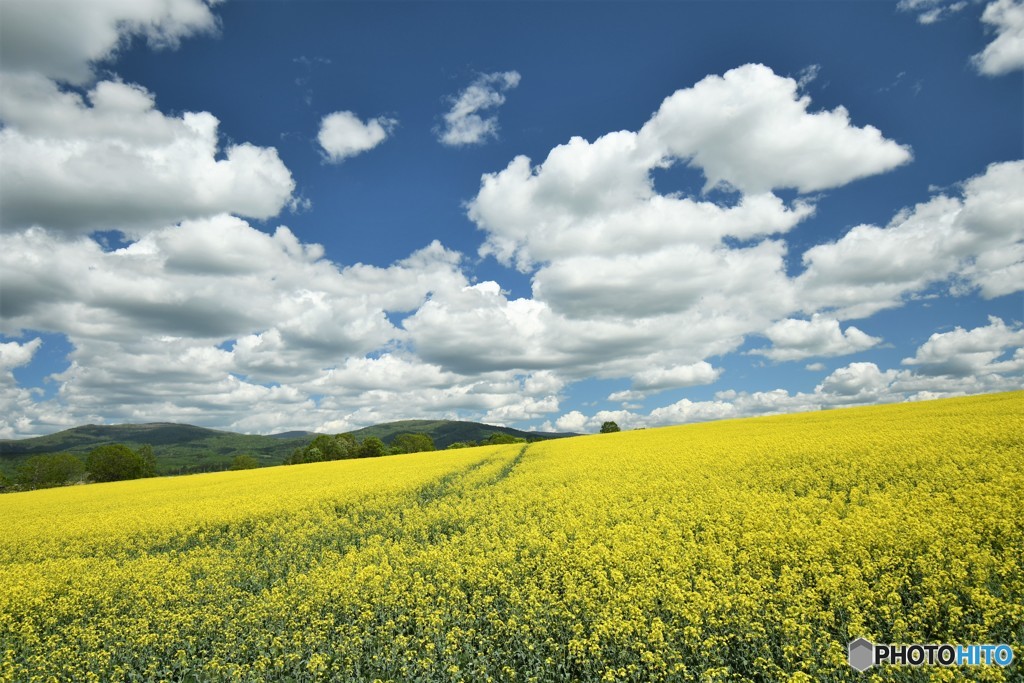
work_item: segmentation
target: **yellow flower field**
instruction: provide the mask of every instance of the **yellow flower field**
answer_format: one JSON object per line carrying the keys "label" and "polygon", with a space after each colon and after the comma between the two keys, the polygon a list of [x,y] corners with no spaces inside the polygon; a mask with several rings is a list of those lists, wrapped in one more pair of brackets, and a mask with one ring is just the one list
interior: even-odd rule
{"label": "yellow flower field", "polygon": [[0,680],[338,681],[893,681],[1022,680],[1020,661],[1009,667],[877,667],[859,675],[846,662],[846,643],[859,635],[875,642],[1011,643],[1019,660],[1024,651],[1024,391],[1007,394],[711,423],[502,446],[42,490],[0,496]]}

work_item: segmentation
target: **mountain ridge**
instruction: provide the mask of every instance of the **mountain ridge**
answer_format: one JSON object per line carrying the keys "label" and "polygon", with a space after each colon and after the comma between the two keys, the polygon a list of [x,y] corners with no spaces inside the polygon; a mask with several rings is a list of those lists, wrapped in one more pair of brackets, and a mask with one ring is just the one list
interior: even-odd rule
{"label": "mountain ridge", "polygon": [[[225,469],[235,455],[245,454],[253,456],[263,465],[281,464],[296,448],[302,448],[317,436],[316,432],[292,431],[269,435],[250,435],[180,423],[164,422],[114,424],[112,425],[81,425],[43,436],[0,440],[0,468],[9,469],[31,456],[45,453],[66,452],[82,455],[99,446],[112,443],[122,443],[134,449],[147,445],[151,446],[157,459],[157,469],[160,474],[184,473]],[[455,442],[481,441],[496,431],[532,441],[570,436],[575,434],[532,432],[474,422],[449,420],[400,420],[350,431],[359,441],[374,435],[387,443],[400,433],[420,433],[430,435],[438,449],[443,449]]]}

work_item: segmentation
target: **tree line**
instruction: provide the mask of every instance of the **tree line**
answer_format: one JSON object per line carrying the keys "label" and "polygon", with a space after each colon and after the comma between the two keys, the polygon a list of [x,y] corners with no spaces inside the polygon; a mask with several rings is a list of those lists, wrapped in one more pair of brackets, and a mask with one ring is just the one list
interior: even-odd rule
{"label": "tree line", "polygon": [[156,476],[156,459],[151,446],[145,444],[136,451],[122,444],[106,444],[93,449],[82,459],[75,454],[64,452],[34,455],[18,465],[12,479],[0,474],[0,490],[29,490],[81,483],[115,481]]}
{"label": "tree line", "polygon": [[[333,435],[318,435],[307,445],[297,449],[283,462],[287,465],[402,454],[433,451],[437,450],[434,441],[429,435],[420,433],[403,433],[396,436],[389,444],[385,444],[379,437],[370,436],[359,442],[351,432]],[[509,443],[525,442],[525,439],[498,432],[479,442],[464,441],[451,444],[446,449],[451,449]]]}

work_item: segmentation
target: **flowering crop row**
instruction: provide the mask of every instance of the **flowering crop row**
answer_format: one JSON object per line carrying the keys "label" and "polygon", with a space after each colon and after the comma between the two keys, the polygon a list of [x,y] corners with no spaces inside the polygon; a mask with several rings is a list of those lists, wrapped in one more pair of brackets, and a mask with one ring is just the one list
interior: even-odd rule
{"label": "flowering crop row", "polygon": [[461,681],[1020,680],[1020,667],[880,667],[859,675],[846,664],[846,642],[861,635],[874,642],[1008,642],[1020,648],[1024,634],[1024,393],[711,423],[494,447],[28,492],[0,497],[0,680],[328,680]]}

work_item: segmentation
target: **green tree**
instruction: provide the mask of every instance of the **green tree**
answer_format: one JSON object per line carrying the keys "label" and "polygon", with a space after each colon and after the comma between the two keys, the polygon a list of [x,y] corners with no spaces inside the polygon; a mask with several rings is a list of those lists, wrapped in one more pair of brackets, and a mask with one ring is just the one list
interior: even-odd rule
{"label": "green tree", "polygon": [[467,448],[476,447],[478,444],[472,441],[463,442],[459,441],[451,444],[447,446],[447,450]]}
{"label": "green tree", "polygon": [[152,446],[148,444],[143,444],[136,452],[142,460],[144,464],[143,471],[143,477],[149,477],[156,476],[156,466],[157,462]]}
{"label": "green tree", "polygon": [[289,465],[303,464],[309,462],[308,456],[307,448],[297,448],[285,459],[284,464]]}
{"label": "green tree", "polygon": [[12,489],[14,484],[6,475],[4,472],[0,471],[0,491],[6,491]]}
{"label": "green tree", "polygon": [[260,465],[259,461],[253,456],[246,454],[238,454],[233,457],[230,469],[234,471],[258,468]]}
{"label": "green tree", "polygon": [[[310,461],[315,461],[332,460],[337,459],[337,449],[334,438],[328,435],[317,435],[307,447],[308,452],[312,455]],[[314,450],[316,453],[314,457]]]}
{"label": "green tree", "polygon": [[395,454],[423,452],[435,450],[435,445],[431,437],[426,434],[403,433],[395,437],[391,443],[391,452]]}
{"label": "green tree", "polygon": [[338,454],[336,459],[346,459],[356,457],[360,446],[355,437],[349,433],[342,433],[334,436],[334,452]]}
{"label": "green tree", "polygon": [[85,465],[90,481],[103,482],[142,478],[154,475],[151,463],[143,456],[122,444],[107,444],[96,448],[89,452]]}
{"label": "green tree", "polygon": [[284,462],[284,464],[299,464],[360,457],[358,453],[360,447],[354,436],[348,433],[333,435],[318,435],[306,446],[295,450]]}
{"label": "green tree", "polygon": [[519,443],[525,443],[527,439],[519,437],[515,437],[509,434],[498,432],[493,432],[483,444],[492,445]]}
{"label": "green tree", "polygon": [[612,421],[607,421],[602,424],[600,431],[602,433],[610,433],[617,432],[621,431],[619,427],[616,422]]}
{"label": "green tree", "polygon": [[372,436],[365,439],[360,446],[358,452],[360,458],[375,457],[383,456],[388,454],[388,450],[384,443],[377,437]]}
{"label": "green tree", "polygon": [[55,453],[32,456],[17,467],[16,480],[18,486],[23,489],[33,489],[53,487],[81,480],[85,471],[85,465],[79,458],[69,453]]}

